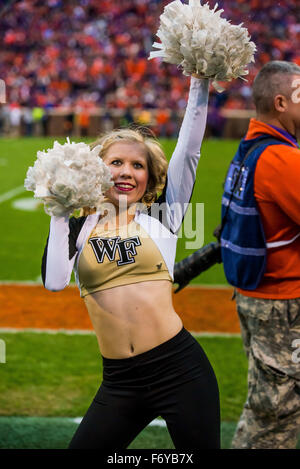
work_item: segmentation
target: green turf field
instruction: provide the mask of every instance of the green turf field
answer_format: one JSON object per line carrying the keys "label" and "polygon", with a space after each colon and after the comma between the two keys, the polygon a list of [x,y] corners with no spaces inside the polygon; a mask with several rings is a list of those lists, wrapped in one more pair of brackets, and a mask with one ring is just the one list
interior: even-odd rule
{"label": "green turf field", "polygon": [[[101,382],[101,360],[94,335],[78,335],[19,332],[15,333],[0,333],[0,339],[6,343],[6,363],[0,363],[0,448],[65,448],[75,430],[77,424],[73,419],[84,414]],[[53,139],[0,139],[0,213],[1,219],[0,242],[0,281],[39,281],[41,257],[48,232],[49,218],[40,206],[33,210],[24,210],[24,203],[33,201],[32,194],[22,189],[28,167],[34,164],[37,151],[52,147]],[[206,352],[215,370],[220,388],[222,426],[222,448],[228,448],[247,393],[247,364],[240,337],[202,337],[198,339]],[[204,203],[204,244],[214,240],[212,233],[220,218],[220,204],[224,177],[229,163],[239,142],[229,141],[207,140],[203,144],[192,203]],[[130,448],[173,448],[166,428],[151,426],[145,429],[132,444]],[[211,284],[227,284],[220,264],[195,279],[192,283]],[[177,261],[193,252],[198,246],[191,250],[186,250],[186,242],[191,239],[181,238],[178,243]],[[169,157],[176,142],[164,140],[162,144]],[[64,139],[58,139],[62,144]]]}
{"label": "green turf field", "polygon": [[[101,382],[102,370],[102,361],[99,355],[97,341],[93,334],[82,335],[54,334],[22,332],[24,333],[1,333],[0,338],[6,342],[6,363],[0,364],[0,449],[55,449],[66,448],[78,425],[77,418],[84,415]],[[246,380],[247,364],[240,337],[200,337],[196,337],[204,349],[214,369],[219,384],[222,422],[221,429],[222,449],[230,448],[231,439],[246,396],[247,388]],[[132,443],[129,449],[170,449],[174,448],[166,427],[150,425],[144,429]],[[297,447],[300,448],[300,439]]]}
{"label": "green turf field", "polygon": [[[0,448],[65,448],[76,428],[74,418],[84,415],[101,382],[102,370],[102,361],[99,355],[97,340],[93,334],[78,335],[35,333],[24,332],[22,333],[1,333],[0,338],[6,342],[6,363],[0,366]],[[224,448],[229,447],[233,432],[245,398],[247,365],[240,337],[197,337],[214,367],[219,384],[220,391],[222,426],[222,444]],[[129,447],[134,448],[174,448],[166,427],[148,426]]]}
{"label": "green turf field", "polygon": [[[6,364],[0,364],[1,379],[0,384],[0,407],[2,415],[35,416],[46,416],[59,417],[64,416],[75,417],[83,415],[100,384],[102,369],[102,364],[96,339],[93,334],[83,335],[52,334],[23,332],[25,333],[1,333],[1,338],[6,342]],[[202,337],[198,339],[212,363],[219,382],[222,408],[222,420],[235,421],[239,416],[245,397],[247,365],[240,337]]]}
{"label": "green turf field", "polygon": [[[15,334],[1,334],[1,339],[5,340],[7,357],[5,364],[0,365],[0,448],[29,448],[65,447],[76,427],[76,423],[70,419],[84,414],[100,382],[101,376],[101,362],[95,336],[78,336],[19,333]],[[0,144],[0,206],[2,225],[5,229],[0,231],[0,281],[35,281],[39,279],[41,257],[48,230],[49,218],[41,206],[29,211],[21,208],[24,202],[33,200],[32,193],[22,190],[27,170],[35,161],[37,151],[47,149],[53,145],[53,139],[1,139]],[[224,175],[236,143],[227,141],[224,146],[218,141],[206,141],[204,145],[192,201],[205,203],[205,243],[212,240],[212,232],[219,219],[219,203]],[[230,422],[237,420],[245,394],[245,383],[246,363],[239,339],[204,339],[212,360],[216,362],[224,384],[222,391],[222,418]],[[132,448],[171,448],[172,444],[166,428],[149,426],[132,444]],[[219,265],[200,279],[202,283],[224,283],[224,277]],[[197,248],[186,250],[186,239],[179,240],[177,258],[181,259]],[[169,158],[176,142],[164,140],[162,144]],[[223,437],[229,441],[235,424],[228,423],[230,430],[228,435],[226,424]],[[230,368],[223,366],[231,355],[237,357]],[[239,368],[242,380],[232,380]],[[62,144],[64,139],[58,139]]]}

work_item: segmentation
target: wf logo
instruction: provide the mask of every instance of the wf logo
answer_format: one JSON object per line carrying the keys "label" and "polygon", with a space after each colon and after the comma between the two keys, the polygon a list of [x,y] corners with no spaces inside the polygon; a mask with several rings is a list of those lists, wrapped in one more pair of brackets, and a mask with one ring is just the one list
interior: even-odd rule
{"label": "wf logo", "polygon": [[111,262],[115,260],[116,256],[116,252],[118,249],[120,260],[116,261],[118,266],[134,263],[134,257],[137,253],[135,247],[142,245],[138,236],[134,236],[123,240],[119,237],[105,238],[91,238],[89,241],[92,247],[96,257],[98,263],[103,263],[105,255]]}

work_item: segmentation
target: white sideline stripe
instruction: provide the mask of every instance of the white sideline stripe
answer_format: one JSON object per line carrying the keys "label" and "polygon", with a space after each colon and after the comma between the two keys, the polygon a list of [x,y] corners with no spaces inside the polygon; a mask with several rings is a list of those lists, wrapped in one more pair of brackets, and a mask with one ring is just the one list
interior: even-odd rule
{"label": "white sideline stripe", "polygon": [[[25,333],[23,332],[32,333],[40,333],[57,334],[62,333],[60,334],[73,335],[93,335],[96,333],[92,330],[82,330],[76,329],[72,330],[66,329],[52,329],[30,328],[0,328],[0,333]],[[188,331],[195,337],[240,337],[240,333],[210,332],[198,332]]]}
{"label": "white sideline stripe", "polygon": [[0,333],[25,333],[23,332],[32,333],[39,333],[56,334],[63,333],[61,334],[72,335],[93,335],[96,333],[92,330],[81,330],[77,329],[73,330],[63,329],[53,329],[31,328],[7,328],[3,327],[5,328],[0,328]]}
{"label": "white sideline stripe", "polygon": [[24,186],[19,186],[1,195],[0,196],[0,203],[1,203],[8,200],[21,193],[26,190],[25,189]]}
{"label": "white sideline stripe", "polygon": [[40,282],[34,281],[28,280],[30,281],[0,281],[0,285],[18,286],[27,286],[25,285],[32,286],[37,286],[41,285],[42,281]]}
{"label": "white sideline stripe", "polygon": [[239,333],[235,333],[217,332],[198,332],[188,331],[195,337],[229,337],[227,338],[235,337],[239,337],[242,335]]}
{"label": "white sideline stripe", "polygon": [[166,423],[165,420],[157,419],[153,420],[148,426],[155,426],[166,427]]}
{"label": "white sideline stripe", "polygon": [[[165,420],[161,419],[155,419],[147,426],[155,426],[166,427],[166,423]],[[74,423],[79,424],[81,423],[82,419],[82,417],[77,417],[73,419],[71,419]]]}
{"label": "white sideline stripe", "polygon": [[[223,284],[197,284],[195,285],[188,285],[184,288],[187,289],[192,288],[207,289],[233,290],[233,287]],[[42,282],[42,280],[38,281],[35,279],[35,280],[18,281],[18,280],[14,281],[10,280],[4,280],[0,281],[0,285],[31,285],[40,285]],[[72,282],[68,285],[71,287],[76,287],[76,282]]]}

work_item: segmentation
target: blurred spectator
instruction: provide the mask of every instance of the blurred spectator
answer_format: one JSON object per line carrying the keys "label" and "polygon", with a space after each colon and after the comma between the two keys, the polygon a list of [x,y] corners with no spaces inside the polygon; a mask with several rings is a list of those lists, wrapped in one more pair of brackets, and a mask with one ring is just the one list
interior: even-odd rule
{"label": "blurred spectator", "polygon": [[[65,117],[63,124],[64,132],[66,136],[68,136],[72,135],[73,131],[74,120],[74,116],[73,111],[72,113],[68,113]],[[90,116],[87,116],[87,119],[81,124],[84,124],[83,127],[86,131],[86,136],[87,134],[87,130],[89,126],[89,122],[88,117]],[[79,118],[81,117],[80,115]]]}
{"label": "blurred spectator", "polygon": [[41,136],[43,133],[42,118],[43,120],[44,111],[42,107],[36,106],[35,106],[32,111],[32,115],[34,128],[34,135],[37,136]]}
{"label": "blurred spectator", "polygon": [[150,112],[146,110],[142,110],[137,113],[136,121],[139,125],[144,126],[148,126],[149,128],[152,124],[152,117],[151,112]]}
{"label": "blurred spectator", "polygon": [[43,109],[44,110],[41,121],[42,128],[42,132],[43,136],[47,136],[48,134],[48,133],[49,115],[47,107]]}
{"label": "blurred spectator", "polygon": [[134,116],[131,108],[127,106],[126,110],[122,116],[120,120],[120,125],[123,127],[130,127],[134,122]]}
{"label": "blurred spectator", "polygon": [[22,112],[19,105],[17,103],[13,103],[10,107],[9,117],[10,121],[10,134],[14,137],[16,137],[20,135],[21,127],[21,122]]}
{"label": "blurred spectator", "polygon": [[170,118],[170,112],[167,108],[157,109],[156,117],[157,131],[157,135],[161,137],[167,137],[168,135],[168,126]]}
{"label": "blurred spectator", "polygon": [[222,136],[223,134],[223,130],[225,122],[224,116],[223,118],[220,111],[221,110],[217,106],[213,104],[209,104],[208,111],[207,119],[206,134],[207,136],[217,138]]}
{"label": "blurred spectator", "polygon": [[177,112],[174,111],[176,110],[171,110],[170,116],[167,128],[167,136],[171,138],[177,138],[178,133],[180,128],[181,122]]}
{"label": "blurred spectator", "polygon": [[86,137],[88,135],[88,131],[90,123],[90,118],[89,113],[86,109],[82,109],[78,112],[77,119],[78,119],[79,135],[82,136]]}
{"label": "blurred spectator", "polygon": [[113,120],[111,113],[107,110],[104,114],[102,119],[103,131],[105,132],[109,132],[113,129],[114,125]]}
{"label": "blurred spectator", "polygon": [[33,135],[33,116],[32,109],[28,107],[24,107],[22,111],[22,121],[24,128],[24,132],[25,136],[29,137]]}

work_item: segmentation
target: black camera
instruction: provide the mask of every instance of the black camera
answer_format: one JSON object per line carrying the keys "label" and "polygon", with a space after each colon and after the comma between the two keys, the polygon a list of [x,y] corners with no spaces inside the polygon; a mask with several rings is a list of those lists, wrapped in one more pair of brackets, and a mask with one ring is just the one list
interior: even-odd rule
{"label": "black camera", "polygon": [[220,237],[220,225],[214,231],[214,236],[216,236],[218,240],[217,242],[212,242],[204,246],[186,258],[175,264],[174,269],[174,283],[178,284],[178,287],[175,291],[175,293],[179,292],[182,289],[194,278],[214,265],[214,264],[222,262],[221,253],[221,247],[219,239]]}

